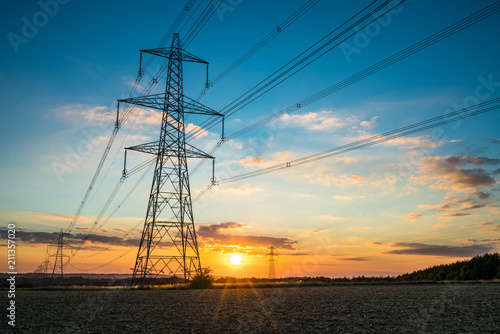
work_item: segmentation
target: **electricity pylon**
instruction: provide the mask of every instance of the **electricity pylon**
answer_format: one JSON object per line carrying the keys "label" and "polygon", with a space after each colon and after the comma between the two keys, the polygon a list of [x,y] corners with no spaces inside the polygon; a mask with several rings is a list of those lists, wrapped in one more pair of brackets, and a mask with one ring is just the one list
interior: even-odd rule
{"label": "electricity pylon", "polygon": [[[158,276],[173,276],[186,284],[197,274],[201,274],[201,265],[194,223],[187,159],[192,158],[215,158],[186,142],[184,114],[197,114],[223,117],[223,115],[183,95],[183,77],[182,62],[206,63],[208,72],[208,62],[182,49],[179,35],[175,33],[170,47],[141,50],[141,60],[143,52],[168,59],[166,86],[164,93],[119,100],[118,103],[127,103],[163,111],[159,140],[157,141],[131,147],[125,149],[156,155],[156,163],[142,235],[133,273],[132,285],[149,286]],[[172,218],[166,220],[160,217],[166,207],[168,213],[172,213]],[[162,245],[172,249],[175,255],[163,253]]]}
{"label": "electricity pylon", "polygon": [[274,252],[275,250],[275,248],[271,246],[269,249],[269,254],[268,254],[265,256],[270,258],[266,261],[269,263],[269,268],[268,279],[271,280],[275,280],[276,278],[275,262],[276,264],[277,260],[274,258],[279,256]]}
{"label": "electricity pylon", "polygon": [[[70,256],[64,254],[64,248],[70,247],[64,243],[64,236],[63,229],[61,229],[57,240],[57,244],[54,245],[54,243],[50,246],[55,246],[56,250],[55,254],[49,254],[48,259],[50,260],[51,257],[55,257],[51,278],[51,281],[54,281],[54,277],[60,273],[60,279],[61,284],[63,283],[64,267],[64,263],[63,258]],[[48,263],[50,261],[45,261]]]}

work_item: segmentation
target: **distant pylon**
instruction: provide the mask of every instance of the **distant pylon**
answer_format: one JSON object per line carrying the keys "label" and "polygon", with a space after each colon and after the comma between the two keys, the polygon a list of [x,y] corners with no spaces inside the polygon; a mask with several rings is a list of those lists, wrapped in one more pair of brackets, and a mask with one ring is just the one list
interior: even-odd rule
{"label": "distant pylon", "polygon": [[64,263],[63,258],[68,257],[70,257],[68,255],[64,255],[64,247],[68,247],[64,242],[64,236],[63,229],[61,229],[57,240],[58,240],[56,246],[55,244],[56,249],[56,253],[54,254],[49,254],[49,260],[51,256],[56,258],[55,259],[51,277],[51,281],[54,281],[54,277],[60,273],[60,280],[61,284],[63,283],[64,267]]}
{"label": "distant pylon", "polygon": [[266,255],[268,258],[267,262],[269,263],[269,268],[268,279],[271,280],[275,280],[276,278],[276,272],[275,265],[277,261],[277,260],[274,258],[279,256],[275,253],[275,249],[272,245],[269,249],[269,254]]}
{"label": "distant pylon", "polygon": [[[160,276],[173,276],[186,285],[197,274],[201,274],[201,265],[194,223],[187,158],[215,158],[186,142],[185,114],[198,114],[210,116],[223,116],[223,115],[183,95],[183,74],[182,65],[183,61],[202,63],[209,63],[182,49],[178,33],[173,36],[171,47],[141,50],[141,60],[143,52],[169,59],[166,86],[164,93],[119,100],[118,103],[127,103],[162,111],[162,121],[160,135],[158,141],[126,148],[127,149],[156,155],[156,162],[143,231],[133,273],[132,285],[151,285],[154,280]],[[171,219],[159,218],[165,207],[171,209],[166,212],[172,214]],[[165,253],[165,248],[171,248],[175,255]]]}

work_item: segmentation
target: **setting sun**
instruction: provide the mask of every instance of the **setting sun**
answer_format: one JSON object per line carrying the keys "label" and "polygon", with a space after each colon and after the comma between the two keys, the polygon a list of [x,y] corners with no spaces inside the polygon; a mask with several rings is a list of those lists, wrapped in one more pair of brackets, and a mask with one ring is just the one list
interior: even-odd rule
{"label": "setting sun", "polygon": [[234,265],[238,265],[242,263],[242,255],[240,254],[232,254],[230,258],[230,263]]}

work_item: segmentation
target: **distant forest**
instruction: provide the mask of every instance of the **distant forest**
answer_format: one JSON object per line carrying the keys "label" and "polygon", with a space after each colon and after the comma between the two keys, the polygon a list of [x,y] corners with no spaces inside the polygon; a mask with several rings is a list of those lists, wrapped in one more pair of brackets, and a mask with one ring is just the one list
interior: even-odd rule
{"label": "distant forest", "polygon": [[412,281],[433,280],[437,281],[450,280],[483,280],[500,279],[500,258],[499,253],[487,253],[481,256],[476,256],[469,260],[456,262],[452,264],[434,266],[423,270],[416,271],[410,274],[405,274],[397,277],[398,280],[407,281]]}

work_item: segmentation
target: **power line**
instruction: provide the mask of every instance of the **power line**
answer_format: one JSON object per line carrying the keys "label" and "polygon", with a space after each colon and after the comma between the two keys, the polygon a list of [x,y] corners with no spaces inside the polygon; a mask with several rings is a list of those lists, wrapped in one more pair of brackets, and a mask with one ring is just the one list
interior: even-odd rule
{"label": "power line", "polygon": [[[369,25],[377,20],[398,6],[402,4],[405,0],[400,1],[397,5],[391,7],[381,14],[379,13],[374,19],[367,23],[361,28],[357,30],[342,41],[320,55],[284,79],[236,110],[234,109],[244,102],[253,97],[262,90],[313,56],[342,36],[359,25],[389,4],[392,0],[387,0],[366,14],[341,32],[314,49],[321,42],[325,40],[341,28],[370,8],[370,7],[378,1],[376,0],[366,6],[361,10],[328,34],[272,74],[225,107],[226,111],[221,113],[232,115],[253,101],[312,63],[327,53],[347,39],[358,33]],[[188,133],[188,138],[196,137],[203,131],[201,127]],[[208,124],[212,124],[208,129],[216,125],[219,122],[212,119]],[[298,61],[282,73],[277,74],[282,70],[295,61]],[[256,88],[270,78],[270,82],[252,92]],[[203,162],[202,161],[194,168],[196,172]],[[241,102],[236,102],[248,94]],[[308,54],[303,59],[300,59],[304,54]],[[278,75],[276,78],[272,78],[274,75]],[[207,124],[205,121],[202,126]],[[232,107],[228,107],[234,104],[236,104]],[[311,50],[309,54],[306,53]]]}
{"label": "power line", "polygon": [[[216,144],[210,152],[211,155],[227,140],[233,139],[252,131],[286,115],[294,112],[306,106],[330,95],[359,81],[408,57],[433,45],[446,38],[483,20],[496,13],[500,10],[500,6],[498,2],[480,10],[453,24],[404,49],[365,69],[325,89],[284,109],[233,133]],[[195,170],[199,169],[204,162],[202,159],[194,169]]]}
{"label": "power line", "polygon": [[[263,80],[231,102],[226,107],[222,108],[220,112],[228,117],[232,116],[246,106],[285,81],[329,52],[346,40],[357,34],[369,25],[399,6],[407,0],[402,0],[397,4],[384,11],[380,15],[380,11],[392,1],[387,0],[366,14],[339,33],[331,37],[337,30],[346,25],[371,7],[378,0],[375,0],[325,36]],[[199,129],[191,131],[188,137],[196,137],[203,133],[203,128],[209,129],[219,123],[219,120],[212,118],[201,124]],[[342,37],[352,31],[355,30],[344,39],[330,48],[323,52],[307,63],[285,77],[283,77],[289,73]],[[359,29],[354,29],[373,16],[375,17]]]}
{"label": "power line", "polygon": [[198,18],[191,28],[186,34],[186,35],[182,41],[183,48],[187,48],[190,44],[213,15],[218,9],[224,0],[213,0],[209,3],[208,3],[201,15]]}
{"label": "power line", "polygon": [[381,61],[315,94],[297,103],[245,128],[237,131],[228,137],[232,138],[236,138],[283,116],[319,100],[359,81],[418,52],[423,50],[432,45],[446,38],[451,36],[460,31],[471,26],[500,11],[500,4],[496,3],[489,6],[441,30]]}
{"label": "power line", "polygon": [[321,0],[309,0],[295,12],[284,21],[280,24],[267,35],[245,53],[225,69],[209,81],[208,85],[204,88],[200,94],[197,99],[199,101],[205,95],[209,88],[213,86],[248,59],[279,35],[287,28],[291,25],[318,3]]}
{"label": "power line", "polygon": [[392,140],[401,137],[432,128],[495,110],[500,108],[500,98],[497,98],[466,108],[429,119],[367,138],[334,148],[309,155],[283,163],[276,164],[272,166],[220,180],[218,184],[223,184],[274,172],[285,169],[313,162],[330,157]]}

